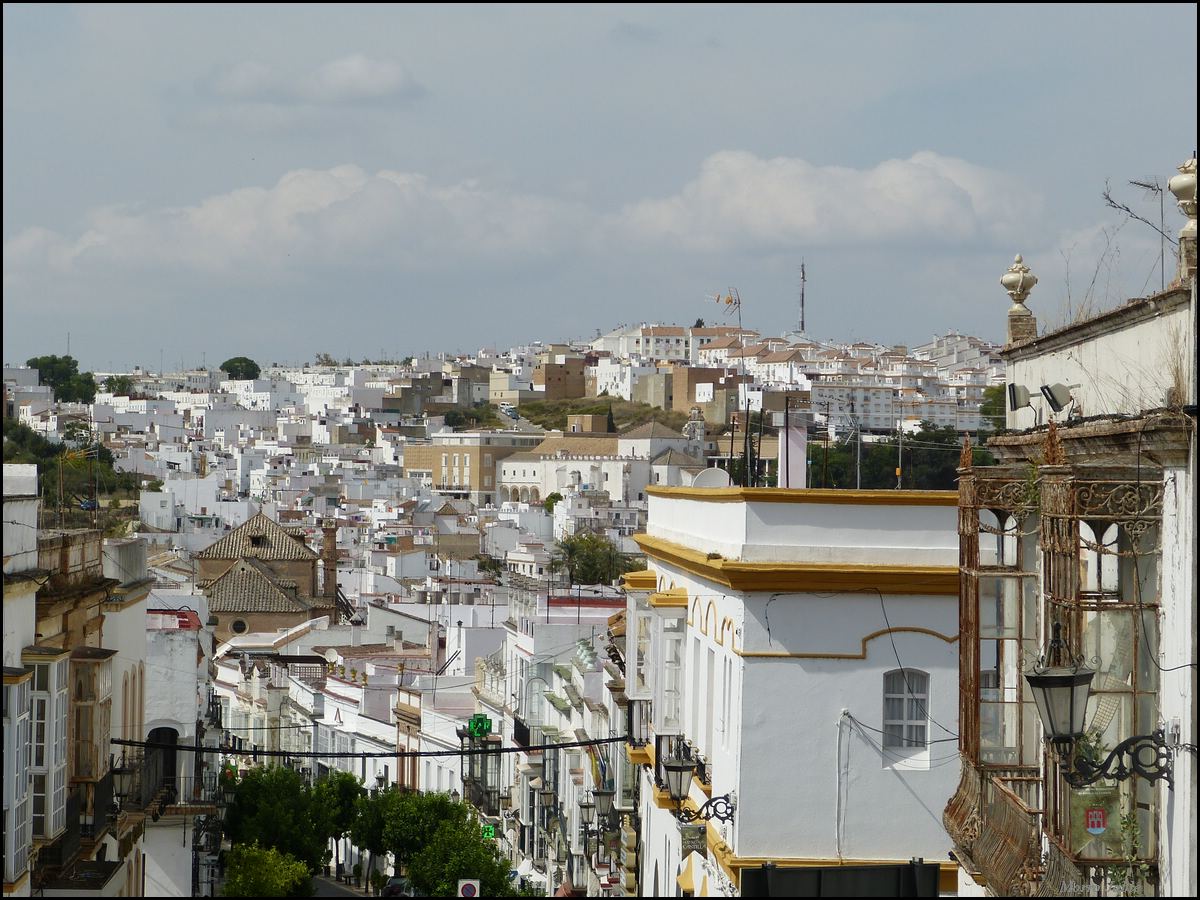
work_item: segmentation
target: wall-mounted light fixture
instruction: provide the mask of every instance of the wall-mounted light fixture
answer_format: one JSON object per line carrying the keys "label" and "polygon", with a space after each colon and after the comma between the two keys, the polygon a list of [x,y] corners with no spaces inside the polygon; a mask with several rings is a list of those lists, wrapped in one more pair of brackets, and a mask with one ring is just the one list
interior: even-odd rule
{"label": "wall-mounted light fixture", "polygon": [[679,821],[685,823],[716,818],[720,821],[727,822],[732,820],[736,806],[736,801],[732,793],[710,798],[694,812],[683,807],[682,802],[687,796],[695,766],[694,760],[677,757],[668,757],[662,762],[669,795],[676,805],[676,816]]}
{"label": "wall-mounted light fixture", "polygon": [[[1087,705],[1095,670],[1084,667],[1082,659],[1073,655],[1061,637],[1061,625],[1054,623],[1051,643],[1026,678],[1038,710],[1046,737],[1053,744],[1063,778],[1073,787],[1081,787],[1105,779],[1123,781],[1137,774],[1149,781],[1166,780],[1169,788],[1173,790],[1171,753],[1162,730],[1156,730],[1150,735],[1137,735],[1120,742],[1102,759],[1096,754],[1090,754],[1080,740],[1085,734]],[[1069,664],[1062,664],[1065,655]]]}
{"label": "wall-mounted light fixture", "polygon": [[1078,403],[1070,388],[1080,387],[1080,385],[1066,385],[1059,383],[1051,385],[1041,384],[1040,391],[1052,410],[1056,413],[1060,412],[1070,404],[1072,408],[1068,416],[1078,415]]}
{"label": "wall-mounted light fixture", "polygon": [[1032,407],[1031,398],[1031,394],[1028,388],[1010,382],[1007,387],[1008,402],[1010,411],[1015,411],[1022,408],[1028,407]]}

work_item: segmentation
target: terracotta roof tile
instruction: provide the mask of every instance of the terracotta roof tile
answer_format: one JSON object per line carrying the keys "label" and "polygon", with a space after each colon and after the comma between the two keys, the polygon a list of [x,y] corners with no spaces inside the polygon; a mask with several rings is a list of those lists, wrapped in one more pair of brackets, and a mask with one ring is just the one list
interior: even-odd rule
{"label": "terracotta roof tile", "polygon": [[258,513],[213,544],[195,555],[200,559],[225,559],[256,558],[271,561],[315,560],[319,555],[308,547],[299,535],[294,535],[264,514]]}

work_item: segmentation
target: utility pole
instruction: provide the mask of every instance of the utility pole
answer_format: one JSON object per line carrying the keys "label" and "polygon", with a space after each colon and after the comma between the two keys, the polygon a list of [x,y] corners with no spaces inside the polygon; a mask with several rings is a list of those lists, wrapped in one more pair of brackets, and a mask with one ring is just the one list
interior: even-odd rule
{"label": "utility pole", "polygon": [[[785,400],[784,421],[782,434],[783,442],[777,455],[778,459],[783,460],[782,469],[782,478],[785,488],[790,487],[791,450],[788,441],[789,434],[790,400],[790,395],[785,393]],[[780,479],[777,473],[777,487]]]}
{"label": "utility pole", "polygon": [[825,412],[825,425],[823,443],[823,467],[822,488],[828,488],[828,450],[830,431],[830,401],[826,400],[821,404],[824,408]]}
{"label": "utility pole", "polygon": [[900,409],[898,421],[898,457],[896,471],[897,481],[896,490],[902,489],[902,457],[903,435],[903,399],[897,398]]}
{"label": "utility pole", "polygon": [[800,308],[799,329],[801,334],[805,334],[805,286],[806,278],[805,263],[802,261],[800,268]]}

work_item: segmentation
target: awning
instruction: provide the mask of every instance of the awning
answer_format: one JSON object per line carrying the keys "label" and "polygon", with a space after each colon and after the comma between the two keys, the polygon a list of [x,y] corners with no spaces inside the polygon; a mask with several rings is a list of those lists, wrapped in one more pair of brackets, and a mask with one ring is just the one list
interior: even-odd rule
{"label": "awning", "polygon": [[677,877],[677,884],[682,891],[695,895],[697,882],[704,877],[704,864],[698,853],[691,851],[681,866],[681,870]]}

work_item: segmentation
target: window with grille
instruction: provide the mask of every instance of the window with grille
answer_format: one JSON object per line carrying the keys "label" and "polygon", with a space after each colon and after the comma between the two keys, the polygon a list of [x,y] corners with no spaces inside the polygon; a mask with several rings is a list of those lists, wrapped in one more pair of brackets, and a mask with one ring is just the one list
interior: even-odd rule
{"label": "window with grille", "polygon": [[884,680],[883,747],[911,749],[925,749],[927,745],[929,674],[913,669],[900,669],[885,673]]}

